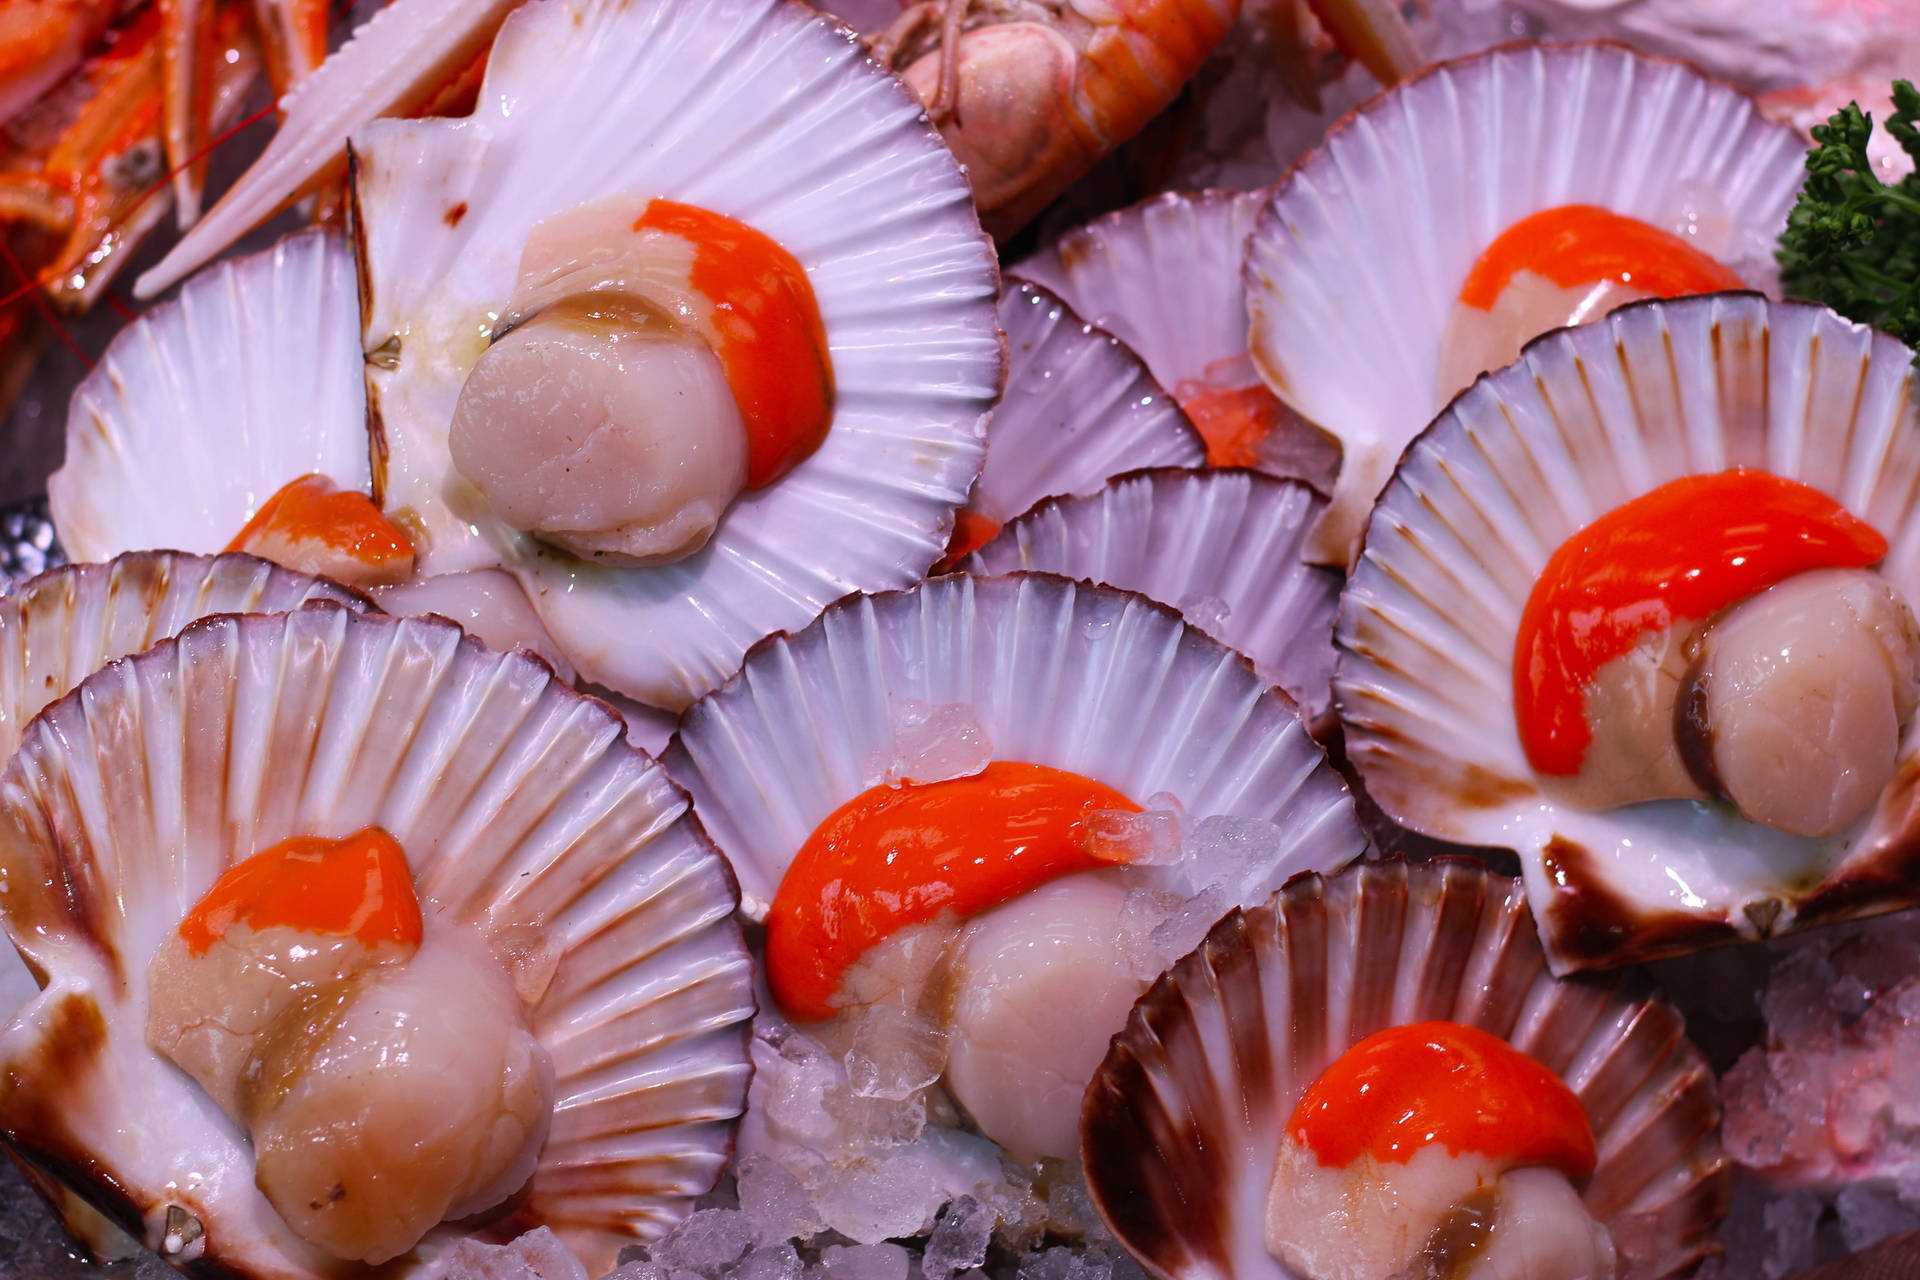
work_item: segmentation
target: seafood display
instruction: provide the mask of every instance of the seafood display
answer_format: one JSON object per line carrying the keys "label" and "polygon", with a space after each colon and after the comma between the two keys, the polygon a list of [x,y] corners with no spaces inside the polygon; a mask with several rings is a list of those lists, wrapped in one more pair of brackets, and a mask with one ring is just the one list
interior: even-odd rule
{"label": "seafood display", "polygon": [[[35,491],[0,520],[0,1149],[0,1270],[27,1280],[140,1280],[158,1267],[237,1280],[1774,1280],[1920,1228],[1920,1130],[1905,1086],[1920,1019],[1914,779],[1920,776],[1920,359],[1907,344],[1920,320],[1918,43],[1879,0],[1764,0],[1807,46],[1727,28],[1718,0],[837,0],[89,0],[0,4],[1,391],[65,426],[63,457],[8,459]],[[31,370],[31,342],[54,336],[68,354]]]}

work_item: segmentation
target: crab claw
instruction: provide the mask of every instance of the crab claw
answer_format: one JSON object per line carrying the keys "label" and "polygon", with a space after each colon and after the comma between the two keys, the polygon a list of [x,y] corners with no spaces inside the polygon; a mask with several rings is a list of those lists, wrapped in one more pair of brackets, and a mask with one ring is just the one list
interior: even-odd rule
{"label": "crab claw", "polygon": [[136,282],[135,291],[140,298],[151,298],[222,252],[245,233],[342,170],[348,136],[358,126],[378,117],[411,114],[431,104],[441,89],[486,50],[498,28],[520,0],[394,0],[282,100],[284,122],[262,155],[216,205],[181,238],[170,253]]}
{"label": "crab claw", "polygon": [[277,96],[283,96],[313,73],[326,59],[330,17],[329,0],[255,0],[254,6],[272,85]]}
{"label": "crab claw", "polygon": [[1422,60],[1397,0],[1308,0],[1314,15],[1342,52],[1365,66],[1382,85],[1391,87],[1419,68]]}

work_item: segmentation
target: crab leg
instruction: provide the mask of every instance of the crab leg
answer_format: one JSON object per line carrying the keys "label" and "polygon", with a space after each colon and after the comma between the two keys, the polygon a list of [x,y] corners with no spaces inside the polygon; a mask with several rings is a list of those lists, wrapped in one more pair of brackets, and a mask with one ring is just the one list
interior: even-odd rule
{"label": "crab leg", "polygon": [[0,4],[0,123],[6,122],[35,101],[80,64],[90,46],[104,34],[117,9],[117,0],[7,0]]}
{"label": "crab leg", "polygon": [[157,0],[162,19],[165,90],[164,138],[167,158],[171,166],[177,216],[183,229],[198,219],[206,169],[203,150],[207,134],[210,86],[201,66],[205,51],[211,46],[213,10],[210,0]]}
{"label": "crab leg", "polygon": [[140,278],[134,289],[141,298],[153,296],[216,256],[242,235],[344,168],[346,138],[361,124],[383,116],[408,114],[427,105],[448,81],[466,69],[485,49],[518,0],[393,0],[281,102],[285,120],[262,156],[201,221],[189,230],[164,260]]}
{"label": "crab leg", "polygon": [[254,0],[254,7],[271,81],[276,97],[283,97],[295,86],[312,74],[326,58],[330,11],[329,0]]}
{"label": "crab leg", "polygon": [[1341,51],[1364,65],[1383,86],[1392,86],[1419,68],[1422,60],[1397,0],[1309,0],[1316,17]]}

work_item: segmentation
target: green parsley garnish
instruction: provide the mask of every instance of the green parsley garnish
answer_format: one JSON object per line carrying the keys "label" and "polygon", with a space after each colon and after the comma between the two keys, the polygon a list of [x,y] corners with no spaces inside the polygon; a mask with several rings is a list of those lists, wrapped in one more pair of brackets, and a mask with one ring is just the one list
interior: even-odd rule
{"label": "green parsley garnish", "polygon": [[1791,294],[1823,304],[1856,321],[1872,325],[1920,347],[1920,127],[1920,90],[1904,79],[1894,84],[1894,112],[1885,127],[1915,161],[1916,171],[1892,186],[1879,180],[1866,154],[1874,123],[1854,102],[1811,131],[1817,144],[1807,159],[1808,179],[1781,238],[1778,254],[1784,288]]}

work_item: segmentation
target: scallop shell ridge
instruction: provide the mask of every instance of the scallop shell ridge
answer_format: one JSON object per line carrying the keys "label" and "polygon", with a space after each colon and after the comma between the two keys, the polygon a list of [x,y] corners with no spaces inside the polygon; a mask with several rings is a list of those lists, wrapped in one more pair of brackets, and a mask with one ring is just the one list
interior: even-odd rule
{"label": "scallop shell ridge", "polygon": [[1332,876],[1302,875],[1261,906],[1231,914],[1141,999],[1085,1095],[1082,1156],[1095,1206],[1123,1244],[1155,1274],[1179,1280],[1294,1276],[1265,1250],[1264,1209],[1281,1136],[1300,1093],[1348,1046],[1384,1027],[1437,1018],[1466,1023],[1496,1033],[1556,1071],[1581,1099],[1594,1126],[1599,1162],[1582,1195],[1590,1212],[1609,1227],[1620,1253],[1622,1280],[1653,1280],[1682,1275],[1720,1248],[1715,1230],[1730,1198],[1730,1173],[1718,1143],[1718,1092],[1711,1070],[1687,1040],[1682,1019],[1637,976],[1565,980],[1548,973],[1518,883],[1461,860],[1422,864],[1366,863]]}
{"label": "scallop shell ridge", "polygon": [[1821,308],[1739,294],[1630,305],[1596,325],[1537,338],[1516,365],[1479,380],[1411,447],[1376,509],[1340,611],[1335,695],[1350,755],[1372,794],[1398,822],[1439,838],[1518,850],[1550,959],[1560,971],[1635,960],[1916,903],[1911,779],[1920,768],[1920,732],[1910,728],[1900,747],[1900,769],[1877,811],[1847,831],[1819,842],[1746,823],[1722,807],[1668,800],[1592,814],[1555,803],[1542,794],[1519,741],[1511,676],[1513,648],[1525,602],[1554,549],[1605,512],[1672,479],[1741,466],[1761,469],[1820,489],[1889,538],[1880,572],[1910,601],[1920,598],[1920,415],[1910,349]]}
{"label": "scallop shell ridge", "polygon": [[1804,141],[1792,129],[1763,119],[1749,96],[1682,63],[1649,57],[1614,44],[1515,44],[1430,69],[1354,113],[1280,183],[1249,244],[1245,275],[1254,357],[1269,385],[1289,406],[1342,438],[1343,468],[1315,554],[1329,562],[1349,563],[1369,509],[1403,448],[1445,403],[1438,384],[1442,339],[1456,296],[1481,253],[1521,217],[1568,204],[1593,204],[1664,227],[1680,223],[1696,203],[1715,206],[1703,220],[1725,222],[1725,256],[1766,262],[1804,175]]}
{"label": "scallop shell ridge", "polygon": [[1003,525],[1045,497],[1094,492],[1112,476],[1144,466],[1195,466],[1205,461],[1205,445],[1173,397],[1157,384],[1136,355],[1117,339],[1083,321],[1065,303],[1039,286],[1009,281],[1000,301],[999,318],[1008,340],[1010,365],[1007,391],[988,423],[988,456],[967,508]]}
{"label": "scallop shell ridge", "polygon": [[879,780],[896,749],[893,713],[902,702],[970,705],[997,759],[1037,762],[1087,775],[1139,800],[1169,791],[1195,816],[1226,815],[1275,821],[1288,835],[1261,894],[1305,867],[1341,865],[1366,847],[1345,788],[1304,729],[1290,700],[1256,676],[1247,660],[1187,625],[1174,611],[1138,595],[1036,572],[997,577],[945,576],[904,592],[847,598],[798,635],[772,637],[754,650],[737,678],[689,709],[662,761],[691,793],[704,822],[736,868],[749,914],[763,914],[793,858],[822,819]]}
{"label": "scallop shell ridge", "polygon": [[368,491],[370,483],[357,281],[352,253],[338,234],[315,230],[289,236],[268,250],[215,265],[188,282],[174,300],[155,306],[119,333],[73,396],[67,421],[65,462],[47,483],[53,519],[68,556],[77,561],[105,561],[122,552],[163,548],[210,554],[225,548],[262,504],[284,485],[305,474],[320,473],[346,488]]}
{"label": "scallop shell ridge", "polygon": [[1249,657],[1262,677],[1280,685],[1312,717],[1328,710],[1333,666],[1332,627],[1341,585],[1335,575],[1301,562],[1306,538],[1326,503],[1307,486],[1243,469],[1187,470],[1165,467],[1118,476],[1094,495],[1049,499],[1011,524],[961,566],[980,575],[1040,569],[1134,591],[1178,608],[1192,624]]}
{"label": "scallop shell ridge", "polygon": [[[172,1258],[251,1276],[322,1276],[338,1269],[292,1235],[255,1188],[245,1140],[193,1084],[145,1047],[146,965],[165,934],[230,863],[295,834],[342,835],[377,823],[406,848],[424,905],[482,929],[537,928],[559,960],[531,1018],[556,1068],[556,1115],[529,1192],[500,1230],[550,1223],[593,1271],[608,1270],[623,1243],[664,1234],[717,1178],[729,1154],[750,1071],[744,1041],[754,1005],[733,877],[662,770],[625,744],[613,710],[563,687],[537,658],[492,653],[442,619],[393,619],[318,605],[285,615],[217,616],[94,676],[36,720],[0,780],[0,868],[16,891],[6,901],[9,936],[49,982],[0,1044],[9,1071],[32,1084],[0,1099],[0,1123],[19,1150],[79,1180],[81,1190],[153,1249],[165,1246],[172,1206],[206,1229]],[[195,1189],[175,1185],[181,1166],[204,1175]],[[105,764],[139,760],[139,773]]]}

